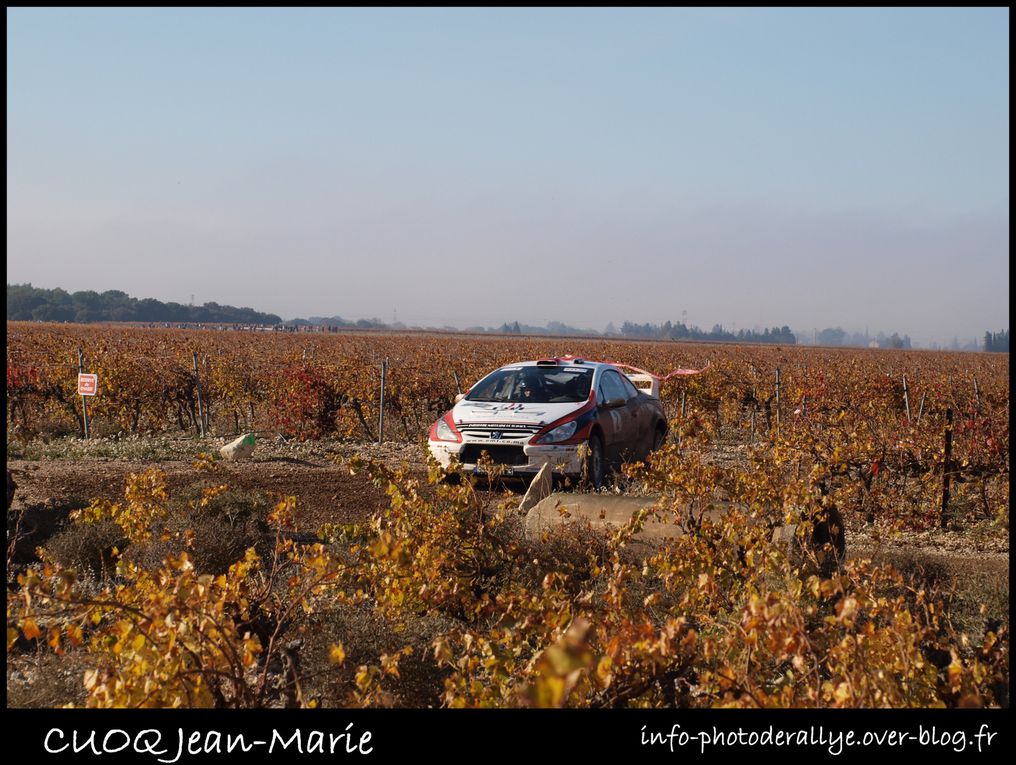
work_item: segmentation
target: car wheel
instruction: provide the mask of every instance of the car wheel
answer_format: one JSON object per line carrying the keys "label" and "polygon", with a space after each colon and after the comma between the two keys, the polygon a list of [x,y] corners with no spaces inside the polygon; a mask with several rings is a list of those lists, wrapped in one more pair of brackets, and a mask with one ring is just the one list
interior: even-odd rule
{"label": "car wheel", "polygon": [[588,485],[592,488],[597,490],[602,488],[604,484],[606,469],[602,440],[599,435],[592,435],[588,442],[589,452],[587,457],[586,472]]}

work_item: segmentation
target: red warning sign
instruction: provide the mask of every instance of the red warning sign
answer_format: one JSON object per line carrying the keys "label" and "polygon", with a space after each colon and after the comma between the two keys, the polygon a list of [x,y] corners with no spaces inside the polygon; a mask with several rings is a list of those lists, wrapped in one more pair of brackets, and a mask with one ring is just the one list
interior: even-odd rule
{"label": "red warning sign", "polygon": [[82,396],[92,396],[96,395],[97,389],[97,374],[91,374],[79,373],[78,378],[78,394]]}

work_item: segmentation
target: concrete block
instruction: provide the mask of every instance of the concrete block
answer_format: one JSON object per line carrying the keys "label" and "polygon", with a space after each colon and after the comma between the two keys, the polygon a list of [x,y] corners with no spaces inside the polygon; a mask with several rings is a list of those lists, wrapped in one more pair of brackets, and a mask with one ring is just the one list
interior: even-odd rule
{"label": "concrete block", "polygon": [[227,460],[236,460],[247,459],[252,455],[255,445],[255,437],[253,433],[248,433],[227,444],[220,448],[220,455]]}
{"label": "concrete block", "polygon": [[521,503],[519,508],[521,512],[526,513],[542,500],[552,493],[553,483],[552,469],[550,464],[546,462],[541,468],[532,481]]}

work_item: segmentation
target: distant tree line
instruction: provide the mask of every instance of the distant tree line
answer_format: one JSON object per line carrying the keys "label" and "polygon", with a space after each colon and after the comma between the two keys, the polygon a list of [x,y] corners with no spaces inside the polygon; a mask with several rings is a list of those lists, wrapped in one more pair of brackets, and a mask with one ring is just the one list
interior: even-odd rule
{"label": "distant tree line", "polygon": [[308,319],[297,318],[284,322],[288,326],[321,326],[334,327],[340,329],[404,329],[405,325],[397,323],[390,325],[383,323],[379,318],[353,320],[345,319],[341,316],[323,317],[312,316]]}
{"label": "distant tree line", "polygon": [[816,333],[815,341],[818,345],[829,346],[874,347],[886,349],[912,349],[912,342],[908,335],[900,336],[896,331],[890,335],[880,332],[872,338],[867,332],[849,334],[840,327],[824,329]]}
{"label": "distant tree line", "polygon": [[668,340],[694,340],[714,342],[761,343],[768,344],[796,344],[796,337],[788,326],[767,328],[762,331],[740,329],[736,332],[726,330],[720,325],[715,325],[708,333],[696,326],[689,326],[680,322],[675,324],[668,320],[660,325],[648,324],[637,324],[627,321],[622,324],[621,335],[628,337],[648,338]]}
{"label": "distant tree line", "polygon": [[273,325],[282,322],[278,315],[259,312],[249,308],[238,308],[210,302],[200,306],[185,305],[173,302],[164,303],[150,298],[136,299],[119,290],[111,290],[100,293],[95,291],[81,291],[70,293],[62,289],[48,289],[34,288],[31,284],[17,285],[7,284],[7,320],[26,320],[81,323],[106,322],[228,323]]}
{"label": "distant tree line", "polygon": [[984,350],[987,352],[1009,352],[1009,334],[1007,329],[996,333],[986,331],[984,339]]}
{"label": "distant tree line", "polygon": [[541,335],[594,337],[602,334],[594,330],[573,327],[558,321],[551,321],[545,326],[523,324],[517,321],[503,323],[500,327],[468,326],[464,332],[522,335]]}
{"label": "distant tree line", "polygon": [[498,328],[471,328],[483,331],[504,334],[529,335],[585,336],[600,334],[594,330],[572,327],[558,321],[551,321],[545,326],[538,326],[523,324],[515,321],[510,323],[506,322]]}
{"label": "distant tree line", "polygon": [[747,330],[727,331],[719,324],[707,332],[695,326],[689,327],[682,323],[675,324],[669,321],[661,325],[624,322],[619,332],[611,322],[602,333],[594,330],[572,327],[557,321],[551,321],[545,326],[534,326],[515,322],[506,322],[499,327],[470,327],[466,331],[518,335],[593,336],[617,336],[663,340],[695,340],[713,342],[796,344],[796,337],[788,326],[767,328],[762,331]]}

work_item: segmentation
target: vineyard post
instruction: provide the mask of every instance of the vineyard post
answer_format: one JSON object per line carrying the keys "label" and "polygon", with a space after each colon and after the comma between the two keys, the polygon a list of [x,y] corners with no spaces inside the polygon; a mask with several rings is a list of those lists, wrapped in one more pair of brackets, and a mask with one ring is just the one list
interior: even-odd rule
{"label": "vineyard post", "polygon": [[[83,416],[84,439],[89,439],[89,426],[87,404],[87,397],[82,394]],[[79,374],[84,374],[84,358],[82,349],[78,348]]]}
{"label": "vineyard post", "polygon": [[979,387],[978,382],[976,376],[973,379],[976,406],[976,410],[979,412],[981,408],[981,401]]}
{"label": "vineyard post", "polygon": [[944,438],[943,488],[941,512],[941,526],[943,529],[947,528],[947,514],[950,495],[950,490],[952,442],[952,432],[953,412],[951,408],[946,408],[946,422]]}
{"label": "vineyard post", "polygon": [[386,357],[381,364],[381,385],[380,392],[379,415],[379,421],[378,444],[383,443],[384,409],[384,402],[386,375],[388,364],[388,360]]}
{"label": "vineyard post", "polygon": [[776,369],[775,381],[776,413],[776,433],[778,437],[780,433],[781,417],[781,371],[778,366]]}
{"label": "vineyard post", "polygon": [[456,387],[456,391],[457,395],[462,393],[459,376],[458,377],[457,371],[453,370],[453,375]]}
{"label": "vineyard post", "polygon": [[204,412],[200,379],[198,365],[197,354],[195,350],[192,355],[197,398],[198,412],[198,429],[200,437],[204,438],[206,434]]}
{"label": "vineyard post", "polygon": [[[206,434],[208,433],[211,413],[210,412],[210,401],[205,403],[204,412],[204,426]],[[204,358],[204,363],[205,379],[210,379],[209,370],[208,357],[207,354]]]}
{"label": "vineyard post", "polygon": [[909,426],[912,422],[910,405],[909,400],[909,393],[906,374],[902,375],[905,410]]}
{"label": "vineyard post", "polygon": [[916,425],[920,426],[920,422],[922,417],[924,405],[926,397],[926,390],[922,395],[918,410],[916,421]]}
{"label": "vineyard post", "polygon": [[680,416],[681,420],[680,429],[678,433],[678,438],[677,440],[679,448],[682,441],[682,435],[685,428],[685,414],[686,390],[682,389],[680,404]]}

